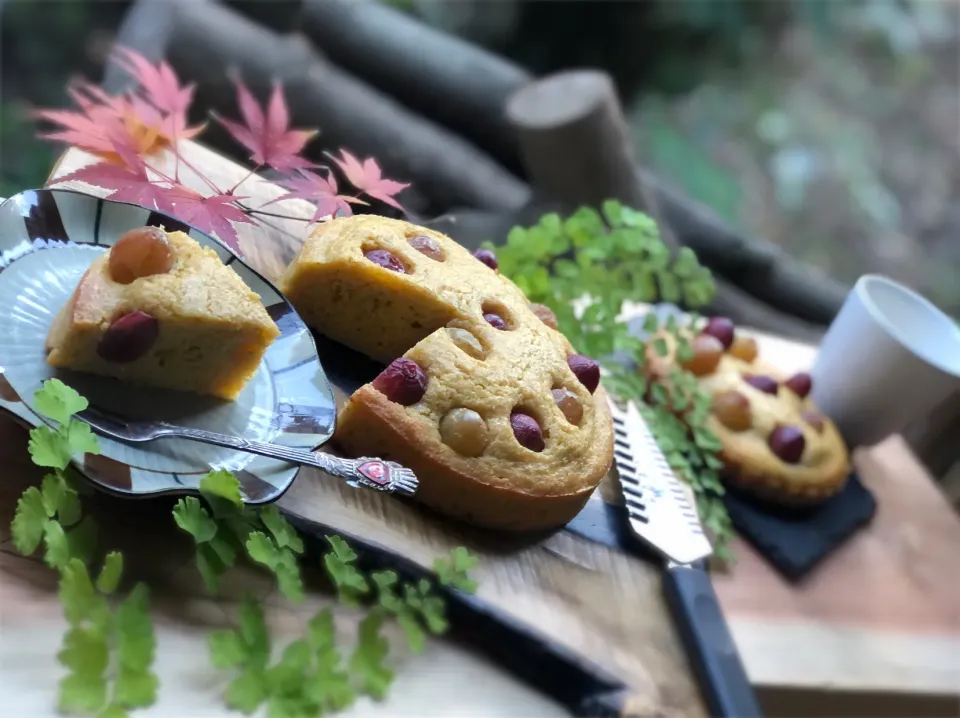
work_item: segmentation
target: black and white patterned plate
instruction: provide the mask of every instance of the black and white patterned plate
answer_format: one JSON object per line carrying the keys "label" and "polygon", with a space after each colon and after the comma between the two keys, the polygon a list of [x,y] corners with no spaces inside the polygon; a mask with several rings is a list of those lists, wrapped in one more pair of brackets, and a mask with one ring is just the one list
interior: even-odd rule
{"label": "black and white patterned plate", "polygon": [[[109,201],[74,191],[41,189],[23,192],[0,203],[0,407],[32,427],[42,422],[32,405],[34,393],[47,378],[56,376],[76,389],[96,406],[133,418],[165,421],[305,449],[315,449],[328,440],[334,431],[336,407],[333,392],[321,366],[311,332],[279,291],[218,241],[174,218],[133,205]],[[282,333],[267,350],[259,369],[234,403],[191,394],[138,387],[107,378],[52,369],[45,361],[45,341],[52,321],[69,297],[89,265],[127,230],[144,225],[163,226],[168,230],[183,230],[204,246],[212,248],[261,299]],[[200,477],[212,468],[224,468],[236,472],[248,503],[265,503],[279,498],[295,479],[300,467],[283,462],[180,439],[162,439],[146,444],[124,444],[101,437],[101,456],[75,456],[74,463],[81,473],[105,489],[133,497],[196,491]]]}

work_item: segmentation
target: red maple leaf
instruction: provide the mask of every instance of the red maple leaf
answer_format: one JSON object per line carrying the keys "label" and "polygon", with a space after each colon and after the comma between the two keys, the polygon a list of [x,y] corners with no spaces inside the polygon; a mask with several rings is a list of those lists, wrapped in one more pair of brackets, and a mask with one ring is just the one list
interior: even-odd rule
{"label": "red maple leaf", "polygon": [[193,138],[204,129],[205,125],[187,127],[187,119],[185,113],[173,113],[165,114],[157,109],[144,99],[137,96],[132,96],[127,103],[125,118],[128,124],[139,125],[145,129],[156,133],[160,142],[173,146],[175,140],[184,140]]}
{"label": "red maple leaf", "polygon": [[176,196],[175,188],[169,186],[164,180],[151,177],[143,159],[138,153],[135,139],[123,133],[121,128],[111,128],[106,131],[111,153],[119,158],[119,162],[105,161],[86,166],[59,178],[56,182],[80,181],[105,189],[113,190],[107,199],[128,202],[171,214],[175,209],[174,200]]}
{"label": "red maple leaf", "polygon": [[174,216],[204,232],[215,235],[235,251],[240,252],[238,236],[232,222],[254,223],[236,203],[241,197],[231,194],[218,194],[206,197],[186,186],[171,182],[166,177],[152,178],[148,167],[129,139],[114,133],[111,137],[111,146],[121,159],[121,163],[101,162],[86,166],[57,179],[57,183],[80,181],[112,191],[106,198],[135,204]]}
{"label": "red maple leaf", "polygon": [[342,158],[329,155],[344,173],[349,182],[362,192],[368,195],[402,211],[406,211],[393,196],[410,185],[406,183],[402,183],[387,179],[382,177],[381,169],[372,157],[365,159],[362,164],[358,159],[346,150],[342,148],[341,152]]}
{"label": "red maple leaf", "polygon": [[140,96],[133,94],[128,104],[130,114],[134,115],[146,126],[156,128],[159,134],[171,144],[176,140],[193,138],[202,130],[203,126],[187,128],[187,113],[194,96],[195,84],[182,85],[171,66],[164,60],[155,65],[135,51],[122,47],[117,47],[112,60],[131,74],[139,85]]}
{"label": "red maple leaf", "polygon": [[265,113],[242,80],[236,80],[237,100],[243,119],[241,123],[213,115],[227,130],[234,139],[252,152],[251,160],[258,165],[268,165],[281,172],[307,168],[315,166],[298,155],[309,140],[316,134],[316,130],[289,130],[290,119],[281,84],[275,84]]}
{"label": "red maple leaf", "polygon": [[358,198],[338,194],[338,189],[336,178],[328,170],[328,176],[324,177],[316,173],[304,170],[300,170],[298,174],[292,177],[280,180],[280,184],[291,191],[269,202],[263,206],[290,199],[302,199],[316,204],[316,210],[311,220],[316,221],[340,213],[344,216],[349,216],[353,213],[350,204],[367,204]]}
{"label": "red maple leaf", "polygon": [[222,194],[205,196],[187,187],[178,185],[173,188],[173,210],[170,214],[206,233],[214,235],[239,254],[241,250],[237,233],[232,222],[255,224],[255,222],[235,203],[242,198],[232,194]]}
{"label": "red maple leaf", "polygon": [[38,134],[41,139],[47,139],[59,141],[76,146],[89,152],[110,152],[109,142],[103,132],[105,125],[103,121],[99,121],[88,112],[77,112],[66,110],[40,110],[35,113],[37,117],[59,125],[59,131]]}
{"label": "red maple leaf", "polygon": [[81,181],[94,186],[112,190],[107,199],[131,203],[170,214],[175,211],[174,200],[175,193],[173,188],[164,185],[161,181],[150,178],[144,164],[134,167],[104,161],[83,167],[57,179],[56,184],[74,181]]}
{"label": "red maple leaf", "polygon": [[67,93],[82,110],[86,112],[96,111],[99,107],[105,111],[110,111],[120,119],[129,110],[129,103],[124,97],[112,96],[107,93],[98,86],[85,80],[74,80],[67,89]]}
{"label": "red maple leaf", "polygon": [[181,86],[178,78],[170,65],[165,60],[155,65],[135,51],[124,47],[117,47],[113,59],[118,65],[129,73],[139,84],[145,99],[161,112],[172,114],[185,113],[192,101],[195,88],[194,84]]}
{"label": "red maple leaf", "polygon": [[141,155],[148,155],[173,144],[173,138],[187,139],[196,135],[203,128],[186,128],[184,114],[164,114],[143,99],[135,96],[129,98],[110,96],[94,85],[86,82],[77,82],[67,91],[78,106],[77,110],[37,110],[35,115],[59,126],[58,131],[42,134],[42,138],[58,140],[99,155],[110,161],[120,161],[110,136],[125,136]]}
{"label": "red maple leaf", "polygon": [[78,83],[67,91],[77,104],[80,110],[37,110],[33,114],[39,118],[60,126],[57,131],[38,135],[42,138],[61,141],[94,153],[113,153],[113,147],[109,135],[110,131],[122,129],[125,110],[125,103],[121,100],[117,101],[111,98],[109,103],[100,102],[98,97],[90,92],[89,83]]}

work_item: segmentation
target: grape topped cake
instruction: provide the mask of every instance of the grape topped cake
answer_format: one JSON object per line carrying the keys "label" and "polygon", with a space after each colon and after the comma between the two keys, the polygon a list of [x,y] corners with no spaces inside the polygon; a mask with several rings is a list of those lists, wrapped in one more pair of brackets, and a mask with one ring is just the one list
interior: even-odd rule
{"label": "grape topped cake", "polygon": [[402,221],[362,215],[326,222],[308,239],[283,280],[282,289],[308,324],[335,340],[389,365],[378,377],[351,396],[339,418],[334,440],[351,455],[386,455],[412,468],[421,480],[417,498],[440,511],[480,525],[515,530],[555,527],[569,521],[582,507],[611,464],[613,449],[612,423],[599,379],[599,367],[593,360],[576,354],[546,307],[531,306],[520,289],[498,272],[495,255],[482,249],[475,256],[446,236]]}
{"label": "grape topped cake", "polygon": [[234,400],[255,372],[268,346],[280,333],[258,297],[211,249],[205,249],[183,232],[168,232],[151,226],[127,231],[107,253],[94,261],[54,321],[47,339],[48,364],[117,378],[152,386],[189,391]]}
{"label": "grape topped cake", "polygon": [[[707,426],[721,441],[724,479],[733,486],[773,502],[789,505],[817,504],[840,491],[850,471],[848,452],[835,424],[819,412],[808,397],[813,383],[808,373],[800,373],[787,377],[759,360],[757,342],[750,337],[738,335],[732,322],[724,317],[714,317],[707,322],[700,333],[690,338],[692,356],[678,363],[696,376],[700,387],[713,401]],[[669,348],[665,357],[658,356],[651,344],[647,352],[647,368],[653,379],[663,381],[677,361],[675,338],[662,334]]]}

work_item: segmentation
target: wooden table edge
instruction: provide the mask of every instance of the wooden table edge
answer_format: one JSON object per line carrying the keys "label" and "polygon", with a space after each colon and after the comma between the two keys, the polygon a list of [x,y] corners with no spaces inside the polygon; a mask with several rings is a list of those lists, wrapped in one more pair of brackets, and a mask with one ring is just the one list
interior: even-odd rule
{"label": "wooden table edge", "polygon": [[[753,685],[759,688],[803,688],[811,690],[841,690],[854,693],[892,692],[907,695],[960,696],[960,632],[948,635],[934,635],[825,625],[815,621],[769,621],[740,618],[731,621],[731,629]],[[784,682],[784,676],[796,676],[790,683]]]}

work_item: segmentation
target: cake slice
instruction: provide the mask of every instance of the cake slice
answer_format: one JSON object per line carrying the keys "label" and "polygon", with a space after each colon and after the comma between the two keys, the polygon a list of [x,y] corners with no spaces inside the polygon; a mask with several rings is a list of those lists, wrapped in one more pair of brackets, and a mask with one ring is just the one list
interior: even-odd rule
{"label": "cake slice", "polygon": [[187,391],[234,400],[257,369],[268,346],[280,333],[258,297],[211,249],[203,248],[185,233],[146,227],[127,232],[107,253],[94,261],[53,323],[47,339],[47,361],[52,366],[103,375],[150,386]]}
{"label": "cake slice", "polygon": [[559,527],[578,513],[611,465],[613,450],[612,425],[596,362],[576,354],[564,336],[544,322],[515,284],[497,271],[495,260],[482,261],[445,235],[402,221],[364,215],[325,222],[308,240],[286,273],[281,287],[306,322],[329,337],[389,365],[375,380],[352,394],[338,417],[334,442],[351,456],[373,455],[395,460],[414,470],[421,484],[415,498],[439,511],[482,526],[516,531]]}

